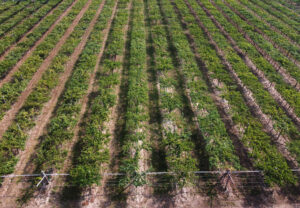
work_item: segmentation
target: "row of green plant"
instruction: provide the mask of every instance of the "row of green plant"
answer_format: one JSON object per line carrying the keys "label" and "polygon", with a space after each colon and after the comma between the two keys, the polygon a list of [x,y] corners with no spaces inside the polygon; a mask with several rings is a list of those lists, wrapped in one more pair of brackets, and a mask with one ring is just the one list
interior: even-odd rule
{"label": "row of green plant", "polygon": [[[176,19],[175,15],[170,8],[165,8],[164,12],[168,19],[166,19],[170,36],[170,40],[174,48],[180,68],[184,77],[183,81],[185,82],[186,91],[191,100],[191,105],[193,106],[193,110],[198,112],[197,114],[197,118],[205,144],[203,152],[208,156],[208,168],[211,170],[228,169],[240,169],[239,159],[235,154],[234,147],[220,116],[217,108],[211,96],[207,85],[206,85],[204,76],[201,70],[198,67],[194,55],[189,47],[189,43],[185,36],[179,23]],[[199,164],[203,167],[207,166],[207,164]]]}
{"label": "row of green plant", "polygon": [[48,55],[54,48],[58,40],[60,39],[81,10],[87,1],[88,0],[84,0],[76,3],[67,16],[63,18],[61,22],[56,25],[54,29],[36,49],[13,76],[11,81],[9,83],[5,83],[0,90],[0,98],[1,96],[0,105],[0,118],[2,119],[5,113],[17,99],[20,94],[26,89],[28,83],[31,79],[34,74],[39,68]]}
{"label": "row of green plant", "polygon": [[[245,51],[258,67],[264,71],[272,81],[277,82],[276,88],[278,89],[279,93],[281,88],[279,88],[283,82],[279,83],[279,81],[281,78],[279,74],[277,74],[275,70],[271,71],[273,69],[271,65],[268,66],[268,64],[258,53],[253,46],[248,44],[248,42],[244,40],[241,34],[236,31],[234,27],[227,22],[220,14],[210,3],[206,3],[207,6],[226,28],[231,36],[236,40],[238,45]],[[278,130],[286,134],[291,138],[297,140],[300,136],[299,132],[296,126],[292,122],[284,113],[281,109],[274,110],[271,106],[271,109],[269,105],[275,104],[270,99],[269,104],[266,96],[266,92],[262,92],[262,87],[260,87],[261,95],[256,96],[258,102],[262,108],[262,109],[266,114],[270,115],[273,120],[279,125]],[[243,83],[252,83],[252,86],[248,85],[250,89],[258,94],[258,85],[255,85],[253,81],[249,82],[250,78],[247,77]],[[272,76],[277,76],[277,79],[272,79]],[[236,67],[238,68],[237,73],[239,69],[243,69],[241,67]],[[246,45],[248,45],[245,49],[244,46]],[[288,91],[284,91],[285,94]],[[216,33],[214,29],[214,34]],[[204,12],[201,14],[204,15]]]}
{"label": "row of green plant", "polygon": [[262,8],[269,13],[277,18],[279,19],[277,20],[284,22],[284,23],[289,25],[292,28],[299,32],[300,32],[300,24],[299,19],[298,19],[291,17],[294,15],[288,16],[287,16],[281,12],[278,11],[273,8],[270,3],[266,3],[265,0],[260,1],[258,0],[249,0],[252,2]]}
{"label": "row of green plant", "polygon": [[[273,99],[263,87],[255,76],[251,72],[246,66],[240,58],[236,59],[237,55],[227,56],[229,60],[236,60],[232,63],[233,67],[244,83],[252,90],[257,101],[261,107],[264,113],[271,116],[278,126],[278,130],[283,132],[288,135],[292,138],[300,138],[300,134],[297,128],[290,119],[286,116],[284,111],[280,109]],[[205,0],[202,0],[203,4],[212,12],[220,23],[224,25],[226,30],[236,42],[237,44],[242,50],[247,51],[247,54],[257,67],[264,72],[271,81],[275,81],[279,92],[282,84],[286,85],[283,81],[279,84],[281,77],[276,71],[255,49],[252,45],[248,43],[238,31],[229,23],[226,20],[218,11],[213,5]],[[226,39],[208,17],[198,4],[194,3],[193,7],[197,9],[197,13],[201,18],[205,19],[205,25],[209,25],[209,31],[219,40],[215,42],[217,42],[221,49],[225,51],[225,46],[227,51],[229,51],[229,47],[230,45]],[[231,49],[231,53],[235,53],[233,49]],[[275,76],[278,79],[271,79]],[[287,91],[285,89],[285,94]],[[244,47],[246,44],[246,48]],[[238,65],[234,64],[238,63]]]}
{"label": "row of green plant", "polygon": [[297,22],[299,22],[300,20],[300,15],[294,11],[287,8],[281,4],[280,3],[284,2],[280,0],[278,1],[280,2],[276,1],[270,1],[266,2],[266,0],[263,0],[264,3],[268,4],[273,8],[274,8],[277,13],[278,11],[278,14],[282,13],[287,16],[287,17],[292,19]]}
{"label": "row of green plant", "polygon": [[[7,174],[13,172],[16,163],[18,159],[18,152],[23,149],[28,136],[28,131],[35,126],[35,120],[39,114],[40,114],[44,104],[51,98],[51,90],[56,86],[57,86],[60,75],[64,72],[66,62],[68,61],[70,56],[81,40],[81,38],[87,28],[89,23],[95,14],[98,4],[100,0],[99,0],[92,3],[92,5],[84,15],[77,26],[75,28],[73,32],[64,44],[58,54],[53,61],[50,67],[49,67],[25,102],[23,106],[16,116],[12,124],[4,134],[0,142],[0,175]],[[75,7],[74,9],[80,11],[82,7]],[[52,154],[52,151],[47,154]],[[70,107],[74,107],[71,104]]]}
{"label": "row of green plant", "polygon": [[[259,54],[253,46],[248,44],[248,41],[244,39],[242,35],[238,31],[235,27],[230,24],[220,13],[209,1],[202,1],[206,8],[208,8],[212,14],[216,19],[225,29],[236,42],[239,47],[244,51],[246,51],[249,57],[256,65],[259,69],[263,71],[269,80],[276,83],[276,87],[279,92],[285,93],[289,92],[286,89],[282,92],[281,90],[285,88],[287,84],[283,81],[281,77],[271,65],[261,56]],[[288,134],[292,141],[296,141],[300,138],[300,134],[296,126],[288,119],[284,116],[275,116],[275,120],[280,123],[283,123],[286,129],[289,129],[284,133]],[[299,152],[294,152],[298,158],[300,157]],[[242,26],[242,22],[238,22],[238,26]],[[292,94],[300,94],[296,92],[292,92]],[[220,6],[221,6],[222,2],[219,2]],[[292,90],[293,88],[288,87]],[[287,122],[286,124],[283,122]]]}
{"label": "row of green plant", "polygon": [[10,9],[14,6],[15,6],[15,3],[17,2],[11,1],[2,1],[0,4],[0,11],[2,14],[5,10],[6,11]]}
{"label": "row of green plant", "polygon": [[5,34],[5,36],[0,39],[0,54],[3,54],[11,45],[15,43],[22,38],[25,33],[27,32],[36,24],[46,15],[47,15],[49,11],[53,8],[57,6],[61,1],[62,0],[52,0],[42,7],[37,11],[30,17],[25,19],[22,23],[18,25],[12,30]]}
{"label": "row of green plant", "polygon": [[179,80],[180,79],[176,71],[176,68],[173,64],[171,55],[168,50],[168,42],[166,36],[166,32],[161,22],[162,18],[156,0],[147,0],[145,3],[145,11],[147,11],[147,17],[150,26],[148,31],[153,41],[151,45],[153,48],[153,58],[154,65],[150,65],[147,67],[151,67],[157,78],[157,83],[153,83],[158,87],[158,95],[160,112],[162,119],[162,138],[161,145],[165,151],[167,167],[167,171],[178,173],[173,178],[178,184],[184,184],[189,181],[190,171],[197,171],[197,161],[192,154],[195,148],[192,139],[192,132],[188,122],[184,115],[184,109],[186,106],[183,99],[181,86]]}
{"label": "row of green plant", "polygon": [[[291,43],[290,43],[281,35],[271,30],[268,26],[251,14],[248,10],[233,3],[232,8],[236,9],[241,14],[237,14],[233,11],[223,4],[219,3],[219,7],[235,22],[248,34],[251,39],[269,54],[272,58],[272,59],[276,61],[292,75],[295,79],[299,81],[299,71],[296,65],[277,49],[274,47],[273,43],[267,41],[259,34],[254,32],[255,29],[260,29],[266,35],[274,42],[278,45],[288,50],[291,55],[295,54],[294,58],[295,57],[299,56],[299,50],[296,46],[290,47]],[[252,23],[255,28],[249,25],[241,19],[239,15],[244,19],[245,18]],[[215,2],[218,3],[218,1]]]}
{"label": "row of green plant", "polygon": [[[176,4],[180,11],[183,18],[186,22],[190,33],[193,35],[196,48],[198,53],[208,69],[212,79],[216,79],[223,83],[223,86],[219,88],[222,98],[228,101],[230,108],[229,112],[233,121],[240,129],[241,140],[248,151],[247,153],[252,161],[254,167],[264,171],[266,182],[271,184],[275,183],[281,185],[295,182],[295,179],[283,156],[277,151],[276,147],[271,144],[271,138],[263,131],[263,127],[260,121],[252,115],[250,110],[245,102],[238,86],[227,71],[215,49],[215,48],[210,42],[207,35],[203,32],[197,24],[193,15],[191,15],[189,10],[184,2],[180,0],[176,0]],[[230,61],[235,70],[239,71],[240,78],[247,81],[245,85],[256,80],[254,83],[258,86],[257,79],[253,80],[252,76],[245,67],[241,61],[228,45],[226,45],[226,40],[219,33],[206,15],[201,16],[201,20],[203,17],[203,21],[210,30],[215,30],[210,34],[212,34],[219,46],[223,49],[227,59]],[[240,73],[239,66],[243,70],[245,75]],[[197,3],[193,3],[193,7],[197,9]],[[276,110],[273,105],[269,108]],[[233,58],[229,57],[233,55],[235,56]],[[224,50],[224,46],[226,47],[226,51]],[[254,91],[262,91],[258,89]],[[249,76],[249,81],[246,80]]]}
{"label": "row of green plant", "polygon": [[[297,115],[300,115],[299,107],[300,101],[300,93],[291,86],[284,81],[282,77],[262,55],[261,57],[258,51],[256,51],[255,47],[249,44],[247,40],[243,38],[243,35],[239,33],[237,29],[226,20],[219,12],[219,11],[209,4],[215,16],[225,29],[237,43],[241,49],[247,53],[251,59],[261,71],[263,71],[267,78],[272,82],[276,83],[275,87],[278,91],[294,108]],[[285,61],[283,65],[292,76],[299,82],[300,80],[300,72],[297,67],[287,60],[269,43],[269,44],[258,34],[252,31],[247,24],[243,21],[237,16],[232,11],[219,1],[216,1],[217,4],[229,14],[230,14],[235,21],[243,30],[247,32],[251,39],[258,44],[261,48],[266,49],[264,48],[270,49],[269,53],[276,61],[280,62]]]}
{"label": "row of green plant", "polygon": [[27,7],[23,10],[19,12],[11,18],[9,19],[5,22],[1,24],[0,31],[0,37],[2,37],[5,33],[9,31],[13,28],[20,23],[29,16],[33,14],[39,9],[46,4],[47,4],[48,0],[43,0],[45,1],[40,1],[36,2],[31,5]]}
{"label": "row of green plant", "polygon": [[294,1],[290,0],[287,1],[283,0],[275,0],[279,3],[276,3],[279,5],[275,7],[282,6],[280,7],[285,7],[284,10],[289,9],[293,11],[291,12],[297,13],[295,14],[299,16],[299,13],[296,11],[298,10],[299,12],[299,8],[297,8],[297,4],[295,3],[291,3]]}
{"label": "row of green plant", "polygon": [[[68,147],[66,148],[65,144],[74,138],[74,129],[79,122],[79,116],[82,106],[82,98],[86,95],[89,85],[90,77],[94,69],[101,46],[102,47],[104,34],[107,23],[112,13],[112,8],[116,2],[113,1],[107,1],[103,8],[103,9],[91,34],[86,45],[77,62],[72,75],[65,88],[65,90],[61,98],[53,117],[52,117],[46,134],[37,152],[37,156],[35,162],[38,170],[48,169],[46,170],[54,169],[58,170],[63,167],[64,161],[67,157]],[[85,161],[88,165],[88,162],[94,159],[101,161],[105,161],[107,157],[105,153],[103,153],[97,144],[97,140],[92,140],[90,144],[91,146],[95,145],[95,149],[102,152],[95,153],[96,151]],[[101,0],[96,0],[94,5],[90,8],[97,8]],[[96,137],[100,135],[95,131],[100,127],[98,126],[94,128],[93,134],[94,133]],[[89,131],[89,126],[84,130]],[[90,147],[85,151],[91,151]],[[89,173],[90,169],[86,169],[87,173]],[[78,184],[83,181],[77,181]],[[100,157],[96,155],[100,153]],[[100,111],[102,109],[96,109]],[[91,122],[89,125],[93,125]]]}
{"label": "row of green plant", "polygon": [[[249,12],[249,10],[245,8],[233,1],[228,1],[231,6],[239,12],[251,23],[257,28],[259,29],[275,43],[284,50],[288,52],[290,56],[294,58],[299,60],[300,58],[300,49],[291,41],[287,38],[281,34],[273,31],[267,24],[259,19]],[[282,53],[277,59],[280,64],[284,66],[286,62],[290,65],[295,67],[295,64],[293,63],[287,58]],[[269,51],[270,55],[275,59],[278,55],[278,51],[273,45],[269,43],[269,45],[271,46],[264,48]],[[227,9],[226,8],[226,12],[229,16],[234,18],[234,20],[240,21],[238,17],[232,13]],[[253,30],[254,28],[248,25],[247,28],[245,25],[245,30]],[[296,33],[295,32],[294,37],[300,39],[300,34]],[[266,42],[263,37],[258,40]],[[274,55],[272,52],[274,49],[276,52]]]}
{"label": "row of green plant", "polygon": [[[248,55],[260,70],[263,71],[267,78],[272,82],[276,83],[276,87],[278,91],[282,93],[283,97],[289,101],[293,99],[298,100],[299,93],[291,86],[284,82],[282,77],[276,71],[262,56],[259,56],[259,52],[255,50],[255,47],[248,43],[233,25],[229,24],[225,18],[220,14],[218,10],[214,8],[211,4],[207,4],[213,14],[225,29],[230,35],[237,43],[240,48],[248,54]],[[247,28],[247,24],[239,19],[236,15],[233,19],[235,19],[237,25],[241,26],[243,28]],[[226,7],[220,2],[216,3],[228,13],[232,11]],[[249,29],[247,34],[252,34],[251,37],[255,38],[254,36],[258,37],[257,42],[259,41],[259,36]],[[299,71],[291,71],[291,74],[295,75],[296,79],[299,78]],[[268,47],[268,45],[263,45],[262,37],[260,37],[260,43],[261,47]],[[294,98],[291,98],[285,95],[293,95]],[[291,101],[294,105],[299,106],[292,101]],[[297,110],[297,107],[294,108]],[[231,14],[234,15],[236,14]]]}
{"label": "row of green plant", "polygon": [[[48,16],[41,22],[39,26],[32,31],[23,41],[17,44],[16,45],[4,58],[0,63],[0,78],[3,78],[24,55],[43,35],[56,20],[70,5],[74,0],[66,0],[61,3],[56,10],[54,10],[52,14]],[[16,38],[13,36],[8,36],[8,38],[14,40],[13,42],[8,45],[5,43],[8,42],[4,36],[4,38],[0,40],[0,48],[1,54],[12,44],[16,42]],[[20,33],[22,33],[23,35],[24,31],[22,29]],[[16,34],[18,34],[17,31]]]}
{"label": "row of green plant", "polygon": [[29,5],[30,5],[31,2],[29,1],[24,1],[20,2],[20,3],[13,6],[11,6],[11,8],[9,10],[5,11],[4,12],[0,14],[0,24],[4,23],[7,20],[12,17],[16,14],[20,12],[24,9]]}
{"label": "row of green plant", "polygon": [[[299,36],[298,32],[293,29],[288,25],[278,20],[278,19],[271,15],[266,11],[260,8],[255,5],[250,1],[243,0],[239,0],[240,4],[239,5],[240,7],[244,5],[245,6],[252,12],[256,14],[271,25],[279,30],[284,34],[289,37],[293,40],[299,44],[300,44]],[[232,2],[234,1],[230,1],[228,2]]]}
{"label": "row of green plant", "polygon": [[109,163],[110,159],[109,147],[109,143],[113,136],[109,132],[109,126],[107,126],[111,112],[111,108],[116,105],[117,97],[116,92],[116,88],[120,83],[120,77],[122,66],[122,60],[120,60],[125,48],[125,41],[126,35],[124,35],[126,25],[129,23],[128,0],[121,0],[118,6],[118,10],[115,18],[112,24],[112,28],[109,35],[97,77],[97,89],[90,103],[88,112],[81,126],[81,131],[79,137],[78,146],[79,148],[73,163],[73,167],[70,171],[71,179],[71,183],[79,187],[86,187],[95,184],[100,184],[104,167],[103,165]]}
{"label": "row of green plant", "polygon": [[141,185],[142,181],[135,179],[144,171],[140,165],[140,161],[146,158],[141,157],[142,151],[147,151],[150,145],[148,144],[147,137],[148,134],[147,129],[147,123],[149,120],[149,116],[147,106],[149,102],[148,91],[146,67],[146,38],[144,18],[144,7],[143,0],[135,0],[133,4],[131,33],[129,51],[130,54],[128,70],[128,86],[126,102],[125,122],[123,134],[119,140],[121,147],[121,157],[120,161],[119,172],[124,172],[125,176],[121,178],[119,182],[120,187],[124,187],[131,182],[136,186]]}

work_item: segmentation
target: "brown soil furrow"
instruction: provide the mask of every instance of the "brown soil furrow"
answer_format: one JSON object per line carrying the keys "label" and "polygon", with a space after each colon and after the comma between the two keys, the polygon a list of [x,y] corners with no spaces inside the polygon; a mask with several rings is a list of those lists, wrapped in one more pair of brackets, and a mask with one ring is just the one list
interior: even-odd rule
{"label": "brown soil furrow", "polygon": [[288,103],[276,89],[275,87],[275,83],[270,82],[265,75],[261,70],[257,68],[250,58],[248,57],[247,53],[243,52],[229,34],[225,31],[224,27],[220,24],[210,12],[199,0],[196,0],[206,13],[207,15],[214,23],[221,32],[227,39],[233,48],[237,53],[244,61],[246,65],[250,68],[252,72],[259,80],[264,87],[265,90],[267,90],[278,104],[293,121],[297,126],[299,130],[300,128],[300,119],[295,113],[291,106]]}
{"label": "brown soil furrow", "polygon": [[289,164],[293,168],[299,168],[297,161],[293,158],[289,152],[286,147],[287,139],[274,129],[273,121],[265,114],[263,112],[260,107],[257,103],[253,95],[252,91],[247,88],[243,83],[226,58],[224,53],[218,46],[207,29],[201,21],[187,0],[184,0],[193,16],[194,16],[197,24],[204,32],[208,38],[210,43],[215,49],[217,53],[223,64],[226,68],[236,83],[247,105],[251,111],[253,115],[259,119],[263,126],[265,132],[267,132],[271,137],[273,141],[276,145],[281,154],[285,157]]}
{"label": "brown soil furrow", "polygon": [[[257,32],[263,36],[263,37],[274,45],[274,47],[283,51],[288,54],[284,54],[287,55],[289,58],[291,55],[291,54],[280,46],[275,42],[268,36],[262,31],[258,28],[252,23],[243,15],[229,4],[227,1],[224,1],[225,4],[235,13],[243,20],[248,24],[252,26],[256,32]],[[294,41],[292,40],[288,37],[285,38],[290,41],[293,45],[295,45],[300,48],[300,45]],[[214,4],[214,2],[212,1],[210,2]]]}
{"label": "brown soil furrow", "polygon": [[[24,34],[22,35],[18,41],[7,48],[5,52],[1,55],[0,56],[0,61],[4,60],[4,59],[16,46],[18,44],[21,42],[23,42],[30,33],[32,33],[32,31],[38,27],[45,18],[51,15],[58,6],[58,5],[62,3],[64,1],[62,1],[57,4],[44,16],[28,31]],[[74,3],[73,1],[72,5]],[[54,24],[56,24],[55,22]]]}
{"label": "brown soil furrow", "polygon": [[[31,56],[33,52],[45,39],[53,30],[58,23],[66,16],[68,15],[72,8],[76,3],[76,2],[80,0],[75,0],[68,8],[68,9],[64,11],[62,15],[50,26],[46,33],[44,33],[42,37],[34,44],[34,46],[29,49],[25,54],[18,62],[8,73],[5,77],[4,79],[0,80],[0,88],[6,83],[8,83],[12,78],[15,72],[17,72],[23,63]],[[50,55],[48,57],[52,55],[50,53]]]}
{"label": "brown soil furrow", "polygon": [[[300,46],[300,45],[293,40],[287,35],[283,32],[268,22],[256,13],[249,8],[248,6],[243,4],[243,3],[238,0],[237,0],[242,7],[243,7],[253,15],[257,18],[261,20],[264,24],[268,25],[273,31],[278,33],[280,34],[292,43],[298,46],[299,48]],[[227,3],[226,0],[225,2]]]}
{"label": "brown soil furrow", "polygon": [[229,22],[236,27],[241,34],[243,34],[244,38],[251,43],[262,56],[271,64],[282,77],[285,82],[293,87],[299,92],[300,92],[300,85],[295,78],[292,77],[287,71],[287,70],[280,66],[280,64],[273,59],[266,51],[258,46],[247,34],[240,26],[236,23],[219,7],[212,1],[211,2],[223,15],[227,20]]}
{"label": "brown soil furrow", "polygon": [[[84,7],[76,17],[61,39],[58,42],[47,58],[44,61],[40,67],[34,75],[26,88],[21,94],[15,104],[13,104],[10,110],[6,113],[4,117],[0,123],[0,138],[1,138],[3,134],[11,124],[15,116],[20,109],[23,105],[27,98],[33,90],[36,85],[41,78],[43,74],[48,68],[55,57],[67,39],[71,34],[76,26],[79,22],[82,17],[91,4],[92,0],[89,0]],[[72,62],[76,61],[75,59],[74,61],[67,63],[67,71]],[[82,47],[84,46],[81,41],[79,46]],[[74,57],[76,57],[75,54]],[[66,71],[65,74],[67,73]]]}

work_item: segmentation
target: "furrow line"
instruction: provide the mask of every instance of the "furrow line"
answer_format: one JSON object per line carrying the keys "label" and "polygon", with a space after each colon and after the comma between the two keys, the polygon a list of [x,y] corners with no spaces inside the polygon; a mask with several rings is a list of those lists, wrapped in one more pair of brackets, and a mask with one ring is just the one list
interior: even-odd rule
{"label": "furrow line", "polygon": [[[80,12],[67,30],[63,36],[58,42],[55,47],[50,53],[48,57],[47,57],[31,79],[26,88],[21,94],[16,102],[12,105],[10,110],[6,112],[5,116],[3,118],[0,123],[0,138],[2,137],[4,133],[11,124],[15,116],[22,106],[27,98],[33,90],[36,85],[41,78],[43,74],[47,69],[50,65],[52,61],[58,53],[60,49],[71,34],[78,23],[91,4],[92,0],[89,0],[82,10]],[[65,15],[67,15],[66,12]]]}
{"label": "furrow line", "polygon": [[[17,63],[8,73],[5,77],[4,79],[0,80],[0,88],[6,83],[10,82],[11,81],[13,76],[19,69],[26,60],[31,56],[34,51],[45,39],[54,29],[59,22],[65,17],[66,17],[73,7],[79,0],[75,0],[68,8],[68,9],[64,11],[64,12],[49,28],[37,42],[31,47]],[[1,132],[0,134],[1,136]]]}

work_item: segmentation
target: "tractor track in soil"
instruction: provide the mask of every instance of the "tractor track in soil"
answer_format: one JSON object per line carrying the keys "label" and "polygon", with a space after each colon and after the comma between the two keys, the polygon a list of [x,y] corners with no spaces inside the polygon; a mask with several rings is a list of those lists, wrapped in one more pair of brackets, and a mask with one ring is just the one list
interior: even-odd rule
{"label": "tractor track in soil", "polygon": [[[237,44],[232,38],[225,30],[223,26],[219,23],[206,7],[198,0],[196,0],[198,4],[202,7],[206,14],[225,37],[232,47],[245,63],[247,67],[251,69],[252,73],[258,78],[260,83],[263,85],[264,89],[268,91],[273,98],[291,119],[295,124],[298,128],[300,131],[300,118],[297,116],[292,108],[279,92],[276,89],[273,85],[273,83],[269,81],[263,72],[255,66],[255,65],[245,52],[242,51]],[[195,14],[195,18],[199,19],[199,17]]]}
{"label": "tractor track in soil", "polygon": [[[31,56],[34,51],[45,39],[54,29],[59,22],[66,16],[67,16],[73,7],[79,0],[75,0],[60,16],[49,28],[43,35],[24,55],[17,63],[7,74],[1,81],[0,79],[0,88],[6,83],[10,82],[13,77],[13,76],[19,69],[26,60]],[[50,56],[49,54],[48,58]]]}
{"label": "tractor track in soil", "polygon": [[[92,1],[93,0],[89,0],[74,20],[63,36],[58,42],[47,58],[45,59],[30,81],[26,88],[21,94],[15,103],[12,105],[10,110],[6,112],[5,116],[3,118],[0,123],[0,138],[2,137],[4,133],[11,124],[15,116],[19,110],[20,110],[27,98],[33,90],[41,78],[44,72],[47,70],[51,63],[53,59],[54,59],[65,42],[71,34],[79,22],[82,17],[89,7]],[[67,70],[69,67],[70,63],[67,64]]]}
{"label": "tractor track in soil", "polygon": [[[5,52],[0,55],[0,61],[4,60],[5,58],[17,45],[25,40],[29,34],[33,32],[41,23],[45,18],[51,15],[54,11],[63,1],[61,1],[55,5],[51,8],[45,16],[44,16],[31,28],[19,38],[18,39],[17,41],[8,47],[5,51]],[[51,25],[49,28],[50,29]]]}
{"label": "tractor track in soil", "polygon": [[184,0],[190,11],[193,15],[199,27],[203,30],[205,34],[208,38],[210,43],[215,49],[224,66],[225,66],[229,73],[236,83],[244,99],[246,104],[254,116],[257,117],[262,124],[265,132],[269,135],[281,154],[284,156],[291,168],[297,169],[299,167],[298,163],[295,159],[290,153],[286,147],[287,139],[274,129],[273,122],[269,116],[265,115],[256,101],[253,95],[252,91],[247,88],[240,79],[237,74],[233,69],[230,63],[226,59],[223,51],[221,50],[213,39],[211,35],[201,21],[187,0]]}
{"label": "tractor track in soil", "polygon": [[[20,158],[15,168],[14,174],[22,174],[26,168],[26,166],[35,148],[38,143],[38,139],[43,133],[43,131],[49,120],[55,107],[59,97],[63,91],[65,84],[72,72],[72,70],[80,54],[83,49],[97,19],[94,17],[88,28],[82,38],[81,41],[74,51],[75,51],[71,56],[69,61],[65,66],[66,70],[64,72],[60,77],[58,86],[53,89],[51,93],[51,98],[44,106],[41,113],[37,118],[35,127],[28,132],[29,138],[26,142],[25,149],[20,155]],[[73,23],[65,34],[63,39],[67,39],[69,33],[71,33],[91,4],[92,0],[89,0],[86,4],[76,18]],[[9,187],[2,192],[12,195],[19,195],[20,191],[18,188],[13,186],[14,185],[9,186],[10,181],[6,179],[3,183],[2,187]],[[97,15],[101,15],[100,14],[102,7],[97,11]],[[61,41],[62,39],[60,41],[61,47],[65,41]],[[22,99],[22,103],[25,103],[26,98]],[[60,50],[56,48],[54,50],[58,52]],[[50,66],[51,61],[48,62]],[[52,57],[54,58],[56,54]],[[32,88],[30,92],[34,89]],[[48,66],[44,68],[48,68]]]}

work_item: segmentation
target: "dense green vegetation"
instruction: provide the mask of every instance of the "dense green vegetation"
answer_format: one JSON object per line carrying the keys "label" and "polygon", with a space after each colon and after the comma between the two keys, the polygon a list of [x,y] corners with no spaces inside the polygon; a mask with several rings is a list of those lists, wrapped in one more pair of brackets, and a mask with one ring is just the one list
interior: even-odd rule
{"label": "dense green vegetation", "polygon": [[[181,188],[195,183],[204,184],[211,194],[214,188],[207,176],[202,177],[198,171],[214,171],[213,177],[216,181],[220,173],[227,170],[262,170],[256,175],[268,185],[284,188],[299,184],[299,179],[291,169],[299,168],[300,158],[300,95],[298,83],[300,83],[300,16],[291,1],[275,0],[270,2],[266,0],[110,0],[45,0],[29,1],[8,1],[0,3],[0,109],[0,127],[2,127],[0,142],[0,175],[15,173],[62,172],[70,174],[67,178],[51,179],[55,182],[65,184],[77,193],[103,193],[110,184],[116,187],[108,190],[127,197],[127,202],[133,199],[131,193],[145,191],[146,185],[154,184],[153,191],[164,182],[176,195]],[[25,181],[29,188],[22,199],[28,198],[39,189]],[[0,186],[6,184],[1,177]],[[215,186],[225,186],[222,181]],[[25,162],[19,168],[18,161]],[[155,174],[151,171],[164,171]]]}

